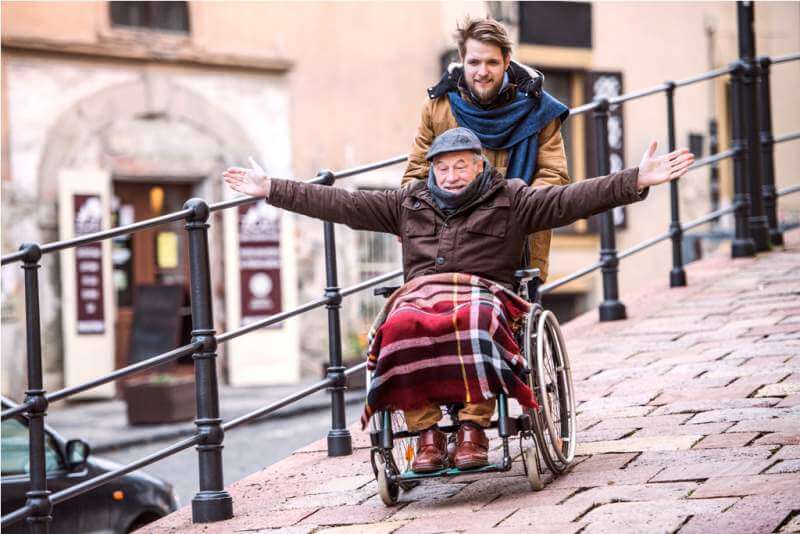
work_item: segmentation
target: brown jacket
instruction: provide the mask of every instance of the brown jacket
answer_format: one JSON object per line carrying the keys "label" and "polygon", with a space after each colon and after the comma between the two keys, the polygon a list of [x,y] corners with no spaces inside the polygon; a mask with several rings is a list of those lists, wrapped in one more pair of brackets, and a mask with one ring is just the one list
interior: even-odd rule
{"label": "brown jacket", "polygon": [[358,230],[369,230],[399,235],[402,241],[403,265],[406,281],[422,275],[445,272],[462,272],[478,275],[511,287],[514,283],[513,274],[520,266],[525,238],[532,232],[561,226],[590,215],[643,199],[647,193],[638,194],[636,185],[639,169],[635,168],[565,186],[529,187],[520,179],[507,180],[495,170],[491,185],[483,195],[447,217],[437,208],[425,181],[417,181],[407,187],[384,191],[355,191],[288,180],[272,179],[268,201],[274,206],[325,220],[344,224]]}
{"label": "brown jacket", "polygon": [[[418,131],[413,143],[408,162],[401,184],[405,185],[415,179],[427,180],[429,164],[425,159],[425,155],[433,140],[444,131],[459,126],[452,112],[449,98],[445,95],[437,98],[429,99],[424,103]],[[538,135],[537,169],[532,182],[533,187],[549,185],[563,185],[570,182],[564,145],[560,130],[561,121],[555,118]],[[544,280],[548,273],[548,261],[551,236],[550,230],[533,234],[531,241],[532,256],[531,267],[540,268]],[[484,149],[484,155],[492,166],[505,176],[509,158],[509,151]],[[468,94],[462,89],[462,96],[469,98]]]}

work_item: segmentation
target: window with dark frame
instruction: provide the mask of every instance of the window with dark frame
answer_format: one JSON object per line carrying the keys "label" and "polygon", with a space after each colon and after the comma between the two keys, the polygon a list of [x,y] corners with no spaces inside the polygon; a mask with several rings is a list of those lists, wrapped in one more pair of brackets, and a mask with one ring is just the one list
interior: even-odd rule
{"label": "window with dark frame", "polygon": [[592,7],[590,2],[578,2],[555,1],[551,2],[519,2],[519,39],[521,44],[528,44],[563,47],[586,48],[592,48]]}
{"label": "window with dark frame", "polygon": [[181,1],[171,2],[135,2],[113,1],[110,4],[111,25],[115,27],[139,28],[180,33],[190,33],[188,2]]}
{"label": "window with dark frame", "polygon": [[[571,89],[574,79],[577,74],[576,70],[556,69],[540,69],[544,77],[544,87],[547,92],[570,108],[576,105],[572,100],[572,94]],[[573,151],[571,142],[572,138],[573,121],[569,118],[561,125],[561,133],[564,144],[567,160],[567,164],[570,174],[575,167],[575,155]],[[554,232],[560,234],[568,234],[585,233],[580,230],[577,222],[572,224],[554,229]]]}

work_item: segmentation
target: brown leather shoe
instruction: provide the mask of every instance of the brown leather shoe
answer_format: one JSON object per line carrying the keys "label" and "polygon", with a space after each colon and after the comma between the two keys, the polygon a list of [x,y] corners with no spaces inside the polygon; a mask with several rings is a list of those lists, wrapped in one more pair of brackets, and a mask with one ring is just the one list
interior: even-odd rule
{"label": "brown leather shoe", "polygon": [[484,466],[488,464],[488,449],[489,441],[483,429],[477,425],[469,422],[463,422],[460,427],[457,434],[457,446],[454,458],[455,466],[459,469],[470,469]]}
{"label": "brown leather shoe", "polygon": [[412,469],[414,472],[425,473],[439,470],[445,468],[446,450],[446,435],[435,426],[421,432],[418,441],[416,454],[412,464]]}

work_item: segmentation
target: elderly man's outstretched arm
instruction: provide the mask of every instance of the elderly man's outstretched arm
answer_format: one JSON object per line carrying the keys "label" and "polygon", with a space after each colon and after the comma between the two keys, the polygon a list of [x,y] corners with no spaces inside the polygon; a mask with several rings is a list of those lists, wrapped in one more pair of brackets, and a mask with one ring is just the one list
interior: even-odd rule
{"label": "elderly man's outstretched arm", "polygon": [[693,154],[684,148],[661,156],[656,156],[657,143],[652,141],[639,166],[601,177],[581,181],[573,184],[535,188],[528,187],[520,180],[509,181],[512,197],[512,209],[515,217],[520,225],[530,232],[567,225],[578,219],[601,213],[609,209],[642,200],[646,197],[648,188],[678,178],[686,173],[694,161]]}
{"label": "elderly man's outstretched arm", "polygon": [[232,167],[223,173],[223,178],[236,191],[253,196],[266,197],[269,203],[277,207],[332,222],[344,224],[354,229],[399,234],[399,217],[402,192],[398,190],[376,191],[350,191],[340,188],[267,177],[261,170],[236,167]]}

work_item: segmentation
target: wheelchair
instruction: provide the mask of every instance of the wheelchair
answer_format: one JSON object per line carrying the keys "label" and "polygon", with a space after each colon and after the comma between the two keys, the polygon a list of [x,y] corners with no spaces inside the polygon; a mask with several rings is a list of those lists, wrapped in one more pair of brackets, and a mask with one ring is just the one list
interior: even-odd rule
{"label": "wheelchair", "polygon": [[[416,441],[420,433],[407,430],[402,412],[387,410],[376,412],[370,419],[371,463],[382,502],[387,506],[396,505],[401,490],[408,491],[423,479],[489,472],[505,472],[511,469],[513,460],[510,450],[509,439],[518,435],[523,468],[533,492],[544,488],[545,465],[556,476],[565,472],[573,462],[576,448],[576,420],[575,399],[569,361],[564,340],[556,316],[550,311],[543,308],[539,292],[541,282],[539,269],[523,269],[515,272],[519,294],[531,304],[531,309],[515,336],[526,363],[525,375],[539,405],[536,410],[523,407],[521,415],[510,417],[507,395],[499,394],[497,398],[497,419],[491,422],[489,429],[496,429],[502,444],[501,460],[482,467],[464,470],[448,465],[436,472],[416,473],[410,469],[416,452]],[[461,405],[452,405],[446,408],[454,424],[438,427],[448,435],[448,446],[452,444],[459,426],[456,416]],[[389,297],[398,287],[375,288],[375,295]],[[367,390],[372,373],[367,370]]]}

